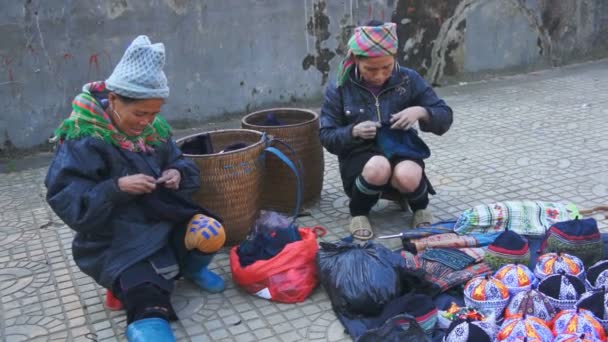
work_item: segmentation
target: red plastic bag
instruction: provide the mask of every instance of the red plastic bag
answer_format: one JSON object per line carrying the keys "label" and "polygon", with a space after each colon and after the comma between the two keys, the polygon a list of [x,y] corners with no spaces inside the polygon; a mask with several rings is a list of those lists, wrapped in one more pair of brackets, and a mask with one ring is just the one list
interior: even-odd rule
{"label": "red plastic bag", "polygon": [[318,249],[317,236],[322,236],[326,233],[324,227],[298,228],[302,240],[287,244],[279,254],[268,260],[259,260],[248,266],[241,267],[237,251],[237,245],[230,250],[230,266],[234,282],[248,292],[262,298],[284,303],[295,303],[305,300],[318,283],[317,268],[315,260]]}

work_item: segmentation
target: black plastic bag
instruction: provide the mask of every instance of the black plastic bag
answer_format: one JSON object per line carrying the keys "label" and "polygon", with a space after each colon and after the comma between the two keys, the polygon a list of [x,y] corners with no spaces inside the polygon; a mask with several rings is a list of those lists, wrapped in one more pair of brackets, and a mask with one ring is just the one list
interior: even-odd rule
{"label": "black plastic bag", "polygon": [[371,243],[360,245],[347,242],[331,243],[322,243],[317,255],[317,261],[321,283],[329,295],[335,310],[351,317],[359,315],[374,316],[380,314],[384,306],[402,293],[402,284],[400,276],[405,267],[405,260],[382,245]]}

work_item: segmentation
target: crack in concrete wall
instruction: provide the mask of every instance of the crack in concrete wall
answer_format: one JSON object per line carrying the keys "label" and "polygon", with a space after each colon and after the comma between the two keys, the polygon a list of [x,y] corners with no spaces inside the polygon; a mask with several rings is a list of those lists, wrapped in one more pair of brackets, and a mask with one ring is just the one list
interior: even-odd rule
{"label": "crack in concrete wall", "polygon": [[539,55],[544,57],[554,64],[554,57],[552,51],[552,40],[548,33],[548,31],[543,24],[543,23],[532,9],[528,7],[525,0],[508,0],[528,21],[531,28],[535,31],[538,36]]}
{"label": "crack in concrete wall", "polygon": [[449,50],[451,46],[461,44],[464,40],[462,32],[464,28],[461,24],[466,22],[467,14],[482,2],[481,0],[466,0],[459,3],[451,17],[442,24],[438,36],[433,45],[431,56],[431,64],[427,76],[430,82],[437,83],[443,78],[445,68],[448,62],[449,54]]}

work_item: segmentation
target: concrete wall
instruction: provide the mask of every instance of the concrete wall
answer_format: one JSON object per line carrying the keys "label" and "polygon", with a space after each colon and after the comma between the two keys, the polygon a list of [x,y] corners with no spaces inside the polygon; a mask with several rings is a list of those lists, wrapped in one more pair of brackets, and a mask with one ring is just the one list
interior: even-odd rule
{"label": "concrete wall", "polygon": [[319,100],[325,85],[335,72],[336,66],[346,52],[345,45],[354,27],[372,18],[391,20],[399,24],[400,63],[418,70],[433,83],[442,84],[455,79],[465,79],[514,70],[526,70],[571,62],[575,60],[607,56],[608,12],[608,3],[603,0],[205,0],[2,0],[0,19],[0,102],[4,105],[0,118],[0,149],[22,148],[44,143],[63,117],[68,116],[70,100],[85,82],[106,78],[130,41],[138,34],[148,34],[153,41],[164,41],[168,52],[166,70],[171,88],[171,95],[163,114],[172,122],[213,120],[231,113],[244,113],[258,108],[279,105],[300,105],[305,101]]}

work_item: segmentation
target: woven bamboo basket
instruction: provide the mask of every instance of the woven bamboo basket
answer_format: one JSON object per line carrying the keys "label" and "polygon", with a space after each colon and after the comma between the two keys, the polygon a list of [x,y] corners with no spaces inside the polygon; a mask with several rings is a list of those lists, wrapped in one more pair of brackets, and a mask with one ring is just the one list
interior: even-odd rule
{"label": "woven bamboo basket", "polygon": [[[245,116],[241,121],[242,128],[255,130],[263,132],[285,143],[294,149],[301,166],[300,171],[302,177],[304,188],[302,199],[302,206],[308,206],[320,197],[323,182],[324,170],[324,159],[322,146],[319,137],[319,117],[317,113],[309,110],[293,108],[275,108],[251,113]],[[261,198],[262,202],[262,208],[291,213],[296,204],[296,178],[291,170],[275,156],[267,154]],[[277,126],[262,125],[270,112],[283,125]],[[289,150],[279,144],[274,145],[297,164]]]}
{"label": "woven bamboo basket", "polygon": [[[195,134],[178,140],[177,144],[181,147],[185,142],[199,135],[208,134],[213,148],[213,154],[184,154],[184,156],[192,160],[198,165],[201,175],[201,188],[193,195],[193,199],[200,205],[221,217],[226,233],[226,245],[235,245],[244,240],[259,214],[260,208],[260,195],[262,187],[263,167],[263,151],[266,146],[262,133],[253,130],[235,129],[227,129]],[[244,143],[248,146],[230,152],[218,153],[227,147],[236,143]]]}

